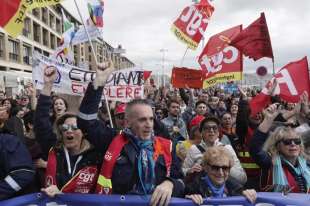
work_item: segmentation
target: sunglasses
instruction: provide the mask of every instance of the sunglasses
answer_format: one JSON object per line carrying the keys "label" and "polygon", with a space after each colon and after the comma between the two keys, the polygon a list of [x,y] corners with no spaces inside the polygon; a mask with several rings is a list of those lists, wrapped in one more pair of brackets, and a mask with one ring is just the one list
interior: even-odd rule
{"label": "sunglasses", "polygon": [[214,131],[218,131],[218,126],[216,125],[211,126],[207,125],[208,126],[203,127],[203,130],[209,131],[213,130]]}
{"label": "sunglasses", "polygon": [[227,166],[223,166],[213,165],[208,163],[207,165],[211,168],[211,170],[216,172],[220,171],[221,168],[223,172],[229,172],[231,168],[232,167]]}
{"label": "sunglasses", "polygon": [[160,112],[156,112],[156,115],[162,115],[164,113]]}
{"label": "sunglasses", "polygon": [[61,130],[62,132],[66,132],[70,130],[73,131],[75,131],[79,129],[77,126],[78,125],[72,125],[65,124],[61,125]]}
{"label": "sunglasses", "polygon": [[302,142],[300,138],[297,138],[293,139],[284,139],[280,140],[284,145],[288,146],[289,145],[293,145],[293,143],[296,145],[300,145]]}

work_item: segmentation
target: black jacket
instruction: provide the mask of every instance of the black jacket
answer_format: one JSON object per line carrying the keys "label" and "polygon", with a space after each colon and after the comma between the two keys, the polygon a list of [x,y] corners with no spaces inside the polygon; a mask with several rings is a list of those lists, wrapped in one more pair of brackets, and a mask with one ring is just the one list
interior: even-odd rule
{"label": "black jacket", "polygon": [[[90,83],[80,106],[80,111],[78,121],[78,127],[85,133],[92,144],[103,153],[105,153],[113,139],[117,134],[115,129],[105,127],[97,118],[98,107],[101,97],[103,88],[99,88],[95,91]],[[134,144],[130,135],[125,133],[125,136],[129,139],[129,143],[126,144],[122,150],[115,164],[112,175],[112,183],[113,187],[112,192],[115,194],[127,194],[131,192],[138,181],[137,161],[138,151]],[[183,181],[175,179],[177,178],[176,171],[181,171],[175,164],[177,156],[172,153],[172,161],[170,178],[166,178],[166,168],[164,158],[160,155],[155,163],[156,185],[157,185],[167,179],[171,180],[174,183],[173,196],[180,196],[183,190]]]}
{"label": "black jacket", "polygon": [[31,157],[25,145],[21,142],[19,138],[11,135],[7,134],[0,133],[0,200],[6,199],[18,194],[22,193],[23,191],[28,185],[32,180],[34,176],[34,171],[33,169]]}

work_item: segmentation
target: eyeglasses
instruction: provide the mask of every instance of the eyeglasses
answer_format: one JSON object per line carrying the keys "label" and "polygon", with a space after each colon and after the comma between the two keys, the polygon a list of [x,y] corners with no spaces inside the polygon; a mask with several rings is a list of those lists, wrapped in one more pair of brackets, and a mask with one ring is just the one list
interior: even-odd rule
{"label": "eyeglasses", "polygon": [[73,125],[63,124],[61,127],[61,131],[64,132],[66,132],[70,130],[71,128],[71,131],[75,131],[79,129],[77,126],[78,125]]}
{"label": "eyeglasses", "polygon": [[156,115],[162,115],[164,113],[160,112],[156,112]]}
{"label": "eyeglasses", "polygon": [[297,138],[293,139],[284,139],[280,140],[284,145],[288,146],[289,145],[293,145],[293,143],[296,145],[300,145],[302,142],[300,138]]}
{"label": "eyeglasses", "polygon": [[213,165],[208,163],[207,165],[211,168],[211,170],[216,172],[220,171],[221,168],[223,172],[229,172],[231,167],[227,166],[225,166]]}
{"label": "eyeglasses", "polygon": [[214,131],[218,131],[218,127],[219,126],[215,125],[210,126],[212,125],[208,125],[202,128],[204,129],[202,130],[211,131],[211,129]]}

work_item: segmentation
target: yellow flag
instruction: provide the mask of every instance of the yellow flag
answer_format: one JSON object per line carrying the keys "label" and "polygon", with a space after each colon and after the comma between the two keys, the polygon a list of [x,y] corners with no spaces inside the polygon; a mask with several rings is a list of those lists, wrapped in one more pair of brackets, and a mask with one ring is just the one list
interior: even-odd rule
{"label": "yellow flag", "polygon": [[[5,23],[3,27],[8,34],[15,38],[20,34],[23,28],[24,24],[24,20],[26,16],[26,12],[28,12],[35,8],[44,7],[57,4],[61,2],[63,0],[43,0],[45,1],[39,0],[20,0],[19,6],[15,13],[10,14],[13,16],[9,19],[9,21]],[[9,4],[3,3],[5,4],[0,6],[9,6]],[[1,15],[0,13],[0,17],[1,19]]]}

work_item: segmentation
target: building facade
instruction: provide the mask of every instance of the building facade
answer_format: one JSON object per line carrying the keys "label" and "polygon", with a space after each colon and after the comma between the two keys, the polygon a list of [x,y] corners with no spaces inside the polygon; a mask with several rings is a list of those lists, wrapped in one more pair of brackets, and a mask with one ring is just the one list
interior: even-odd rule
{"label": "building facade", "polygon": [[[33,9],[31,13],[27,13],[24,23],[24,27],[21,35],[16,39],[9,36],[4,30],[0,28],[0,87],[14,87],[14,80],[16,85],[23,81],[23,78],[31,79],[32,67],[32,55],[33,51],[37,51],[43,55],[48,56],[52,54],[60,43],[63,30],[63,23],[61,9],[63,9],[68,19],[76,25],[80,25],[80,22],[70,14],[59,4],[59,5]],[[114,48],[102,39],[97,38],[93,43],[98,62],[102,62],[106,59],[111,58],[116,68],[121,69],[135,66],[134,63],[127,58],[118,54],[113,54]],[[92,70],[96,68],[96,62],[89,43],[83,43],[72,48],[74,53],[75,65]]]}

